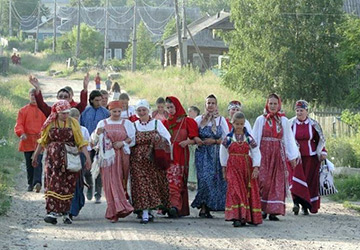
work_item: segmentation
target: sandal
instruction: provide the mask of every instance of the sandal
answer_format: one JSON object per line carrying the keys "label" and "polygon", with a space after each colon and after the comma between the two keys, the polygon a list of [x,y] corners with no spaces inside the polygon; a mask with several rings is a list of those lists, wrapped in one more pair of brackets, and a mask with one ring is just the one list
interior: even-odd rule
{"label": "sandal", "polygon": [[272,221],[279,221],[279,219],[276,215],[272,214],[269,215],[269,220]]}

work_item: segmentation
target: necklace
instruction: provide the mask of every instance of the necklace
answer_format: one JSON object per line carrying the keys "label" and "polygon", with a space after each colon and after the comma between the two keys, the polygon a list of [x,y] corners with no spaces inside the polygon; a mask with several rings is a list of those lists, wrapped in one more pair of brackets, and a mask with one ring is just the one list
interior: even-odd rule
{"label": "necklace", "polygon": [[140,124],[145,126],[146,125],[151,121],[151,120],[150,116],[147,121],[143,122],[140,120],[139,119]]}

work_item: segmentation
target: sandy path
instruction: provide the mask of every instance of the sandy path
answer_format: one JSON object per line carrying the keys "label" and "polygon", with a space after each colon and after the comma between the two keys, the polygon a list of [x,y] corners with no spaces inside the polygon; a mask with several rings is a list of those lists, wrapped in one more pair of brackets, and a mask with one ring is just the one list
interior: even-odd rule
{"label": "sandy path", "polygon": [[[307,216],[294,216],[291,212],[291,205],[288,201],[287,210],[287,215],[278,222],[271,222],[267,220],[260,226],[247,226],[243,228],[233,228],[229,222],[225,222],[223,213],[214,213],[215,219],[197,219],[197,210],[192,209],[189,217],[174,220],[157,215],[154,222],[146,225],[141,225],[133,214],[115,224],[110,223],[104,218],[106,203],[103,197],[101,204],[94,204],[94,201],[88,201],[72,225],[64,225],[60,219],[56,226],[47,224],[42,220],[45,213],[45,202],[43,193],[26,192],[26,178],[25,165],[22,169],[16,180],[17,186],[13,193],[13,204],[7,216],[0,217],[0,249],[139,249],[280,249],[358,249],[360,241],[360,218],[358,213],[345,208],[340,204],[324,200],[319,214]],[[72,81],[39,76],[42,86],[47,101],[53,101],[56,90],[65,85],[71,85],[74,89],[76,101],[80,93],[82,81]],[[190,192],[190,202],[194,197],[196,192]]]}

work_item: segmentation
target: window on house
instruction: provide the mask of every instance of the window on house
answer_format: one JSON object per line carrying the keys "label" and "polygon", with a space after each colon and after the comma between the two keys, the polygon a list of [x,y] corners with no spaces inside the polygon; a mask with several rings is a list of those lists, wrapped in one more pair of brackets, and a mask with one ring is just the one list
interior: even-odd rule
{"label": "window on house", "polygon": [[45,39],[49,37],[49,35],[45,34],[43,35],[43,39]]}
{"label": "window on house", "polygon": [[115,49],[114,50],[114,56],[115,58],[120,60],[123,59],[122,56],[122,49],[121,48],[117,48]]}
{"label": "window on house", "polygon": [[216,67],[218,65],[218,61],[219,55],[217,54],[210,54],[210,68]]}
{"label": "window on house", "polygon": [[108,59],[112,59],[112,50],[111,49],[107,49],[107,53],[106,58]]}
{"label": "window on house", "polygon": [[213,40],[222,40],[222,37],[220,35],[220,30],[212,29],[212,36]]}
{"label": "window on house", "polygon": [[69,19],[63,18],[61,18],[61,25],[62,25],[67,22],[69,21]]}
{"label": "window on house", "polygon": [[34,39],[33,35],[28,35],[28,39]]}

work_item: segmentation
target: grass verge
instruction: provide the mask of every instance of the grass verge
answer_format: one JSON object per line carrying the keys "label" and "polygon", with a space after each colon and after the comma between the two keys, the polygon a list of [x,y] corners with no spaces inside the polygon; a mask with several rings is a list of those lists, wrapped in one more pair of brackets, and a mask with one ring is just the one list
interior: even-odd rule
{"label": "grass verge", "polygon": [[4,215],[9,208],[11,203],[11,198],[9,195],[9,190],[14,184],[14,176],[18,173],[20,164],[23,159],[22,154],[18,152],[17,148],[18,146],[18,139],[14,133],[13,130],[16,120],[18,110],[28,102],[27,95],[29,87],[26,76],[14,75],[8,78],[0,78],[0,102],[0,160],[1,158],[0,167],[0,215]]}

